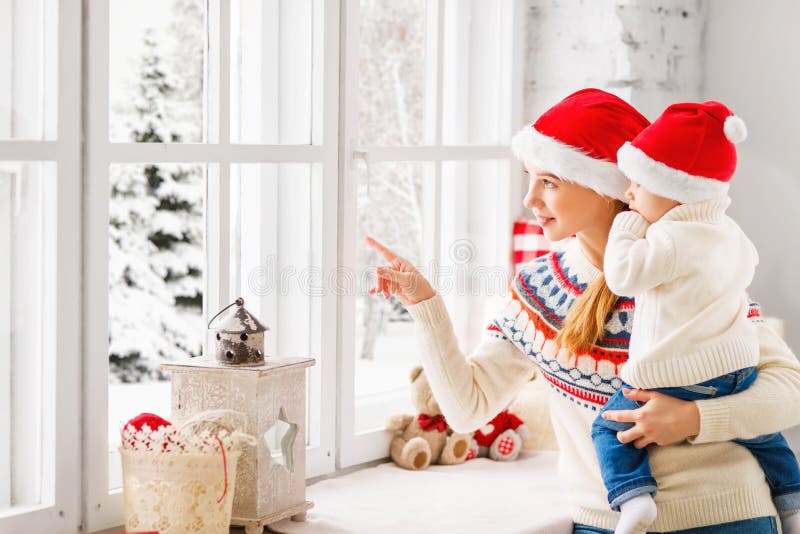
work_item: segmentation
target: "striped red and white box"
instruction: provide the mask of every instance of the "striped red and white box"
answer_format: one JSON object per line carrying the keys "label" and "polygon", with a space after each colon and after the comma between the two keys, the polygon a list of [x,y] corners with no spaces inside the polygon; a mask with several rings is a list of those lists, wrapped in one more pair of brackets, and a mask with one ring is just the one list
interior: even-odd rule
{"label": "striped red and white box", "polygon": [[534,220],[522,217],[520,217],[514,220],[513,229],[513,259],[515,266],[515,273],[525,263],[535,258],[549,253],[552,249],[551,244],[545,237],[542,229]]}

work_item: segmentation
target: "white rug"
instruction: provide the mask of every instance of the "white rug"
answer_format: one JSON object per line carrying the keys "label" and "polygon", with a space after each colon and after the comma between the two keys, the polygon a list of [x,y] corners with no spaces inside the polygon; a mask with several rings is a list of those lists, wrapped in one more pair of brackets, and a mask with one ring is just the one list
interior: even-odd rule
{"label": "white rug", "polygon": [[306,522],[300,523],[285,520],[269,526],[273,532],[326,534],[339,533],[427,533],[572,534],[572,523],[565,504],[565,496],[559,485],[556,471],[557,453],[550,451],[525,452],[514,462],[508,463],[479,458],[458,466],[434,466],[422,472],[407,471],[388,463],[317,483],[307,488],[307,498],[315,503]]}

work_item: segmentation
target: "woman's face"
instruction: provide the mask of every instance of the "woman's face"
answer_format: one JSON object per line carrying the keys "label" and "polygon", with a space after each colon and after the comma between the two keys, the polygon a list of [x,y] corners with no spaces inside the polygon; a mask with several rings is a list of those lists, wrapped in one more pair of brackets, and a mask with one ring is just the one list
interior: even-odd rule
{"label": "woman's face", "polygon": [[607,222],[612,206],[609,199],[585,187],[569,182],[561,180],[551,173],[526,162],[524,166],[529,177],[528,191],[523,201],[525,207],[531,209],[546,238],[550,241],[557,241],[591,229]]}

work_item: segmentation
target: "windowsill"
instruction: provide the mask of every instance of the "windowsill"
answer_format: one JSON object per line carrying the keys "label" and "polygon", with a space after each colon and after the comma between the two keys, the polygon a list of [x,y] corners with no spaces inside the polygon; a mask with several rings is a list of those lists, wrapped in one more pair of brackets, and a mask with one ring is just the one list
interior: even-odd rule
{"label": "windowsill", "polygon": [[[554,451],[524,451],[516,461],[507,463],[481,458],[456,466],[433,466],[423,471],[411,471],[399,468],[386,459],[343,469],[333,474],[309,479],[306,498],[314,503],[305,522],[298,523],[287,519],[270,525],[275,531],[298,534],[323,534],[337,532],[423,533],[433,530],[459,532],[543,532],[568,534],[573,530],[570,515],[564,506],[565,500],[558,484]],[[527,509],[526,514],[486,514],[484,510]],[[119,527],[98,531],[92,534],[118,534],[124,532],[124,527]],[[352,514],[352,503],[358,503],[359,515]],[[535,503],[535,514],[530,513],[531,503]],[[244,530],[231,529],[238,534]]]}

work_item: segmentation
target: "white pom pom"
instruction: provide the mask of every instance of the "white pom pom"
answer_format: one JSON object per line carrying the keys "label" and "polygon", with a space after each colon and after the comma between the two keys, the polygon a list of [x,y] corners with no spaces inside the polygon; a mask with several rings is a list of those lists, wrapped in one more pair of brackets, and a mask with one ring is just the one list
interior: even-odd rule
{"label": "white pom pom", "polygon": [[747,129],[743,120],[739,116],[731,115],[726,118],[724,125],[724,135],[734,144],[739,143],[745,140],[747,136]]}

